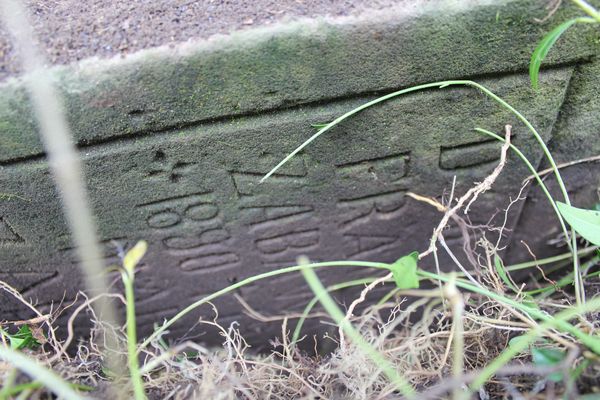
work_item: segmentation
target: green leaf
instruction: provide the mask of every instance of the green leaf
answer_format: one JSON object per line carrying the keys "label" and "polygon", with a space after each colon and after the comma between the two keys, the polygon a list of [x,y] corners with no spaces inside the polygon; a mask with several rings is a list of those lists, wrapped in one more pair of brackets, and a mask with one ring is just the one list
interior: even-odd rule
{"label": "green leaf", "polygon": [[592,244],[596,245],[600,245],[600,211],[582,209],[571,206],[561,202],[556,202],[557,206],[562,216],[577,233]]}
{"label": "green leaf", "polygon": [[[532,348],[532,358],[533,362],[536,366],[543,367],[550,367],[555,366],[562,362],[566,356],[565,352],[561,350],[550,348]],[[560,382],[564,375],[560,372],[555,372],[548,375],[547,378],[548,379],[555,382]]]}
{"label": "green leaf", "polygon": [[10,343],[10,347],[15,350],[20,350],[25,348],[29,348],[29,349],[37,347],[40,343],[34,338],[33,333],[28,325],[22,325],[18,332],[12,335],[8,335]]}
{"label": "green leaf", "polygon": [[538,89],[538,84],[539,72],[542,61],[544,60],[550,50],[562,34],[569,28],[579,20],[577,19],[571,19],[561,24],[548,33],[539,43],[532,55],[530,63],[529,72],[531,82],[534,89]]}
{"label": "green leaf", "polygon": [[123,265],[126,270],[131,271],[135,268],[141,259],[147,251],[147,242],[140,240],[134,247],[128,251],[123,260]]}
{"label": "green leaf", "polygon": [[399,259],[390,266],[390,269],[393,275],[394,281],[399,289],[410,289],[419,287],[419,281],[417,273],[418,252],[413,252]]}

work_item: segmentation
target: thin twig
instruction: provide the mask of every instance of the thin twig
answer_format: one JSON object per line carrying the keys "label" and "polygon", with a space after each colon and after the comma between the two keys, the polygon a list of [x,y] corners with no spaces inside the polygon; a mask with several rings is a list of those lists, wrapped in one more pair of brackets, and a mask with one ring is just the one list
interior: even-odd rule
{"label": "thin twig", "polygon": [[[374,281],[365,287],[361,292],[360,296],[351,303],[344,317],[343,321],[349,321],[353,314],[354,309],[361,303],[365,301],[368,293],[380,284],[383,284],[387,281],[393,278],[393,274],[390,273]],[[338,328],[340,340],[339,345],[342,350],[345,350],[346,347],[343,327],[345,323],[340,323]]]}
{"label": "thin twig", "polygon": [[[452,307],[452,334],[448,340],[453,342],[453,362],[452,367],[453,375],[457,380],[462,376],[464,368],[464,324],[463,320],[464,306],[464,302],[461,294],[455,284],[455,275],[453,275],[454,280],[452,280],[444,286],[444,295],[449,301]],[[453,397],[456,400],[460,399],[462,393],[460,387],[456,387],[454,390]]]}
{"label": "thin twig", "polygon": [[464,211],[465,214],[468,213],[469,208],[480,194],[490,189],[504,167],[506,162],[507,151],[510,147],[511,127],[510,125],[505,125],[505,141],[502,146],[500,160],[498,164],[491,174],[478,184],[467,191],[461,198],[457,199],[456,205],[446,212],[434,232],[432,236],[429,248],[425,251],[419,254],[419,260],[432,253],[439,236],[452,216],[468,201]]}
{"label": "thin twig", "polygon": [[[592,156],[572,161],[558,164],[556,169],[561,169],[576,165],[583,163],[593,162],[600,161],[600,155],[595,155],[597,156]],[[554,171],[553,168],[547,168],[537,173],[540,177],[551,173]],[[523,180],[523,184],[527,182],[536,178],[535,175],[530,175]]]}
{"label": "thin twig", "polygon": [[547,15],[543,18],[534,18],[534,21],[538,23],[543,23],[550,19],[556,12],[560,7],[562,0],[553,0],[547,5],[546,9],[550,10],[549,11]]}
{"label": "thin twig", "polygon": [[47,361],[51,364],[60,359],[67,350],[69,346],[74,338],[74,332],[73,325],[76,318],[83,309],[90,308],[93,303],[105,297],[112,298],[117,298],[121,300],[125,304],[126,302],[124,298],[121,294],[113,293],[104,293],[106,294],[101,294],[85,301],[74,310],[72,314],[69,318],[67,324],[67,330],[68,334],[67,337],[63,343],[59,352],[57,353],[51,358]]}
{"label": "thin twig", "polygon": [[258,321],[263,322],[269,322],[282,321],[287,319],[308,318],[327,317],[328,314],[321,312],[312,313],[307,315],[303,313],[293,313],[282,315],[274,315],[266,316],[253,308],[243,299],[243,297],[236,293],[233,295],[236,299],[242,306],[245,310],[245,313],[250,317]]}
{"label": "thin twig", "polygon": [[[433,233],[429,248],[425,251],[418,255],[420,260],[435,250],[435,243],[440,239],[442,244],[457,263],[461,269],[472,281],[475,285],[480,286],[480,284],[464,269],[445,245],[441,236],[443,230],[452,216],[463,206],[465,202],[469,201],[464,211],[466,215],[470,206],[477,198],[482,193],[490,189],[504,167],[506,162],[507,152],[510,146],[511,129],[511,125],[505,125],[505,141],[501,149],[501,154],[499,163],[489,176],[472,188],[468,190],[466,194],[459,199],[454,207],[449,209],[434,199],[409,192],[409,196],[418,201],[425,202],[433,206],[437,209],[445,212],[444,216]],[[355,307],[364,301],[368,293],[378,285],[392,278],[392,274],[390,273],[365,287],[358,298],[352,302],[343,320],[349,320]],[[345,344],[344,333],[341,325],[339,326],[340,344],[340,348],[345,348]]]}

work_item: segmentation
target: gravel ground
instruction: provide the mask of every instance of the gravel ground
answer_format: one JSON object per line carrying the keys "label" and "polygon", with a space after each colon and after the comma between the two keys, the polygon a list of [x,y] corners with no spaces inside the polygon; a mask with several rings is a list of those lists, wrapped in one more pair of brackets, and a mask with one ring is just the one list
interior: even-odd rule
{"label": "gravel ground", "polygon": [[[204,38],[217,33],[224,33],[259,25],[268,25],[285,18],[353,15],[365,9],[381,9],[407,0],[202,0],[198,1],[178,0],[26,0],[37,36],[49,62],[53,64],[65,64],[91,56],[106,57],[133,52],[141,49],[183,41],[193,38]],[[0,80],[20,72],[17,52],[12,46],[9,36],[0,25]]]}

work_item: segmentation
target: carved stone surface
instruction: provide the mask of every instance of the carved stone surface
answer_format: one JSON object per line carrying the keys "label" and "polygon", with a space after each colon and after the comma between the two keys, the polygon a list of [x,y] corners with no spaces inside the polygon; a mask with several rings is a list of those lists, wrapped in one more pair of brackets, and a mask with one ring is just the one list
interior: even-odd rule
{"label": "carved stone surface", "polygon": [[[473,77],[523,113],[564,161],[599,152],[598,66],[589,61],[597,49],[586,30],[568,46],[557,46],[537,93],[530,88],[525,68],[532,47],[543,31],[530,20],[540,11],[530,2],[508,1],[500,5],[483,5],[424,14],[368,17],[337,22],[312,22],[154,51],[98,65],[89,63],[56,70],[82,159],[107,265],[119,263],[115,243],[127,248],[141,238],[149,241],[149,251],[136,278],[140,331],[144,333],[191,302],[243,278],[294,263],[301,254],[315,261],[354,259],[390,262],[414,250],[424,250],[441,215],[432,207],[405,196],[408,191],[427,196],[447,195],[456,177],[455,194],[461,194],[488,175],[498,163],[501,144],[472,130],[477,126],[503,135],[505,123],[513,125],[513,141],[535,166],[543,166],[541,149],[525,126],[494,101],[474,89],[457,87],[413,93],[384,103],[352,117],[322,136],[262,185],[258,179],[315,131],[311,124],[327,122],[374,97],[373,92],[396,89],[431,80]],[[37,135],[22,83],[26,77],[5,82],[0,99],[1,166],[0,185],[2,192],[15,195],[0,202],[0,277],[42,306],[73,300],[82,282],[61,207]],[[253,307],[266,315],[301,310],[311,295],[300,274],[255,283],[237,292]],[[513,153],[494,187],[473,205],[468,217],[473,225],[501,221],[510,199],[516,197],[529,171]],[[517,236],[503,238],[503,245],[554,226],[551,218],[536,206],[537,192],[529,201],[512,206],[506,232],[517,226]],[[230,296],[216,301],[221,323],[240,322],[249,340],[262,344],[279,332],[277,325],[256,323],[242,313],[240,304]],[[337,268],[318,272],[327,283],[349,280],[370,273],[364,270]],[[172,332],[177,337],[205,331],[204,327],[191,328],[200,315],[212,315],[207,306],[174,326]],[[590,182],[576,198],[576,205],[591,205],[599,174],[581,166]],[[3,292],[0,310],[3,319],[23,317],[28,313]],[[458,252],[463,243],[459,230],[452,226],[445,233],[446,242]],[[487,34],[452,35],[478,22]],[[524,252],[510,248],[506,257],[517,260]],[[442,268],[453,268],[445,254],[441,254]],[[437,62],[431,63],[432,43],[436,43]],[[569,10],[558,14],[553,21],[565,17]],[[422,267],[433,268],[433,261],[427,260]],[[207,336],[206,341],[220,341],[219,337]]]}

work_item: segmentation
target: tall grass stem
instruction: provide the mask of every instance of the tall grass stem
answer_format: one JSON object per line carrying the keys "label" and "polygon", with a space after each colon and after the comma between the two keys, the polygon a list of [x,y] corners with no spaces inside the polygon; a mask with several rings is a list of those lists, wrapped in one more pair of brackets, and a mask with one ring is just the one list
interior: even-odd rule
{"label": "tall grass stem", "polygon": [[[2,22],[14,39],[14,46],[20,50],[24,70],[27,74],[25,80],[40,129],[40,134],[46,153],[50,168],[63,203],[64,212],[72,234],[72,239],[76,248],[87,290],[92,297],[108,292],[108,285],[102,262],[102,254],[97,243],[96,230],[90,207],[80,160],[72,140],[61,97],[54,87],[43,57],[35,45],[36,41],[23,4],[16,0],[1,0],[0,11]],[[117,326],[116,311],[106,297],[102,297],[95,304],[95,310],[104,323]],[[106,352],[105,356],[110,368],[117,376],[124,372],[121,362],[110,352]],[[118,348],[119,342],[115,336],[107,332],[106,339],[108,348]]]}

